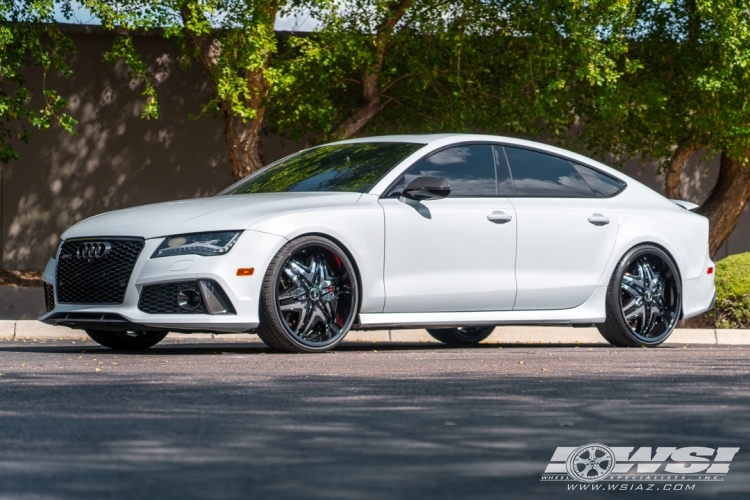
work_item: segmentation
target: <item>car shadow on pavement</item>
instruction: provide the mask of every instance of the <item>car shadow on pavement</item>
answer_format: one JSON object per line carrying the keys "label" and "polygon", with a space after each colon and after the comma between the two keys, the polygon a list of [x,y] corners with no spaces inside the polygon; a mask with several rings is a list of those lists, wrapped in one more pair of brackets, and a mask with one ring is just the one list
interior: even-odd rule
{"label": "car shadow on pavement", "polygon": [[[383,500],[390,499],[469,500],[583,498],[578,492],[568,492],[564,484],[539,482],[556,447],[600,443],[612,446],[745,446],[749,439],[747,360],[738,349],[614,349],[599,345],[481,345],[475,348],[457,349],[437,344],[388,344],[344,346],[334,354],[272,356],[261,344],[167,344],[133,357],[91,345],[0,347],[4,375],[0,381],[0,498],[155,499],[342,499]],[[747,498],[750,493],[750,461],[740,452],[725,483],[699,484],[690,498]],[[643,493],[602,492],[597,498],[642,498]]]}
{"label": "car shadow on pavement", "polygon": [[[78,341],[75,346],[65,341],[55,341],[42,343],[36,342],[15,343],[0,345],[0,352],[11,352],[21,350],[42,353],[71,353],[98,354],[110,352],[125,355],[155,356],[174,355],[209,355],[220,353],[253,354],[261,353],[271,355],[294,355],[294,353],[285,353],[272,350],[262,343],[256,342],[223,342],[219,341],[201,342],[164,342],[147,350],[113,350],[89,341]],[[516,344],[485,343],[472,346],[454,346],[437,343],[377,342],[344,342],[333,350],[322,354],[332,354],[338,352],[370,352],[445,351],[475,351],[505,349],[553,349],[568,348],[613,349],[611,345],[601,343],[583,344]],[[671,346],[663,346],[659,349],[669,348]]]}

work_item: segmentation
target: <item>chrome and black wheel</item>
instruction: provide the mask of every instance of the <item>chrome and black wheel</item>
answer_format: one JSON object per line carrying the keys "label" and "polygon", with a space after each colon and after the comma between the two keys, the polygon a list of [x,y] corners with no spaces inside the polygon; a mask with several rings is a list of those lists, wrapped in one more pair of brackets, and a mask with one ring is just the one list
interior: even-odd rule
{"label": "chrome and black wheel", "polygon": [[155,345],[165,338],[168,332],[119,331],[86,330],[87,335],[93,340],[101,345],[112,349],[123,350],[145,350]]}
{"label": "chrome and black wheel", "polygon": [[427,332],[435,339],[444,343],[455,345],[475,345],[488,337],[495,330],[493,325],[488,327],[462,327],[442,329],[427,329]]}
{"label": "chrome and black wheel", "polygon": [[615,270],[608,287],[606,309],[607,317],[605,323],[597,325],[600,332],[613,346],[623,347],[656,346],[665,341],[674,329],[680,317],[681,309],[681,280],[674,262],[664,251],[657,247],[649,245],[643,245],[630,250],[625,256]]}
{"label": "chrome and black wheel", "polygon": [[359,294],[356,276],[353,265],[344,251],[332,241],[319,236],[306,236],[292,241],[282,248],[272,261],[265,276],[262,288],[260,324],[256,333],[272,349],[290,352],[321,352],[331,349],[341,342],[354,322],[358,311]]}

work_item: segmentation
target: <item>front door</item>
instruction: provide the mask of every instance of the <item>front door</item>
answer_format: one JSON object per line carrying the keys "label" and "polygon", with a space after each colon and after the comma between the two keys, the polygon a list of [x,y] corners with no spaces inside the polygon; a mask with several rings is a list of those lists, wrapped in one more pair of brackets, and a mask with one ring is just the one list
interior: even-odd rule
{"label": "front door", "polygon": [[[415,164],[396,185],[380,201],[385,213],[385,286],[386,298],[384,312],[443,312],[512,310],[516,292],[515,270],[517,221],[515,210],[506,195],[510,182],[506,166],[504,172],[497,173],[495,152],[490,145],[464,145],[442,150]],[[415,206],[397,201],[402,188],[418,176],[444,177],[451,186],[452,192],[447,198],[422,202]]]}

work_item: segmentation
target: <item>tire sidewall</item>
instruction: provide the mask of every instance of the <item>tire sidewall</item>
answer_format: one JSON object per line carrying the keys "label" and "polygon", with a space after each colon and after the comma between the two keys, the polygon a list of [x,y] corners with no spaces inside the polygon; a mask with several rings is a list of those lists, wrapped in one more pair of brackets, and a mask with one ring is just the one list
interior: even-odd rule
{"label": "tire sidewall", "polygon": [[[347,253],[334,242],[326,238],[318,236],[304,236],[288,242],[280,251],[272,266],[266,271],[271,275],[262,291],[264,301],[267,305],[267,310],[264,319],[269,320],[273,323],[273,328],[282,333],[288,342],[292,343],[298,350],[309,352],[325,352],[337,346],[345,338],[358,316],[360,303],[358,275]],[[335,253],[342,261],[349,274],[352,287],[352,301],[355,311],[341,328],[344,334],[327,343],[319,345],[304,343],[287,330],[285,322],[278,308],[278,281],[285,265],[291,257],[301,249],[313,246],[323,247]]]}
{"label": "tire sidewall", "polygon": [[[639,344],[645,346],[657,346],[664,342],[673,332],[681,315],[682,307],[682,286],[681,277],[678,269],[671,256],[659,247],[652,245],[641,245],[631,249],[621,260],[615,270],[615,278],[609,291],[608,298],[612,303],[617,313],[615,320],[618,326],[630,339]],[[629,265],[636,259],[644,254],[654,254],[660,257],[670,268],[675,278],[677,293],[677,320],[668,332],[652,340],[645,339],[634,334],[623,316],[620,293],[623,275]]]}

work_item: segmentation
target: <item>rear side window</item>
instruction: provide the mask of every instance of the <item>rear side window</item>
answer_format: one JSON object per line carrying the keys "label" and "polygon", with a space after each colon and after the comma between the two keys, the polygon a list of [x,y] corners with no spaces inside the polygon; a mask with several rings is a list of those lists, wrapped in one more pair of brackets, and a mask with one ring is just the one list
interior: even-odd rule
{"label": "rear side window", "polygon": [[433,154],[421,160],[410,168],[407,172],[389,192],[387,196],[397,196],[411,182],[419,176],[430,176],[442,178],[448,181],[451,187],[450,197],[474,197],[497,196],[497,185],[493,147],[489,145],[466,145],[446,149]]}
{"label": "rear side window", "polygon": [[571,163],[566,160],[539,152],[513,147],[504,147],[512,175],[515,192],[515,196],[538,197],[592,197],[596,196],[582,176]]}
{"label": "rear side window", "polygon": [[612,196],[620,191],[625,185],[625,184],[620,181],[591,168],[578,164],[574,164],[575,168],[579,172],[593,192],[598,196],[603,197],[607,197]]}

